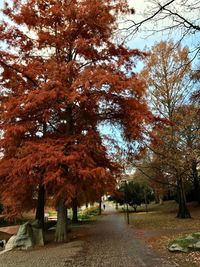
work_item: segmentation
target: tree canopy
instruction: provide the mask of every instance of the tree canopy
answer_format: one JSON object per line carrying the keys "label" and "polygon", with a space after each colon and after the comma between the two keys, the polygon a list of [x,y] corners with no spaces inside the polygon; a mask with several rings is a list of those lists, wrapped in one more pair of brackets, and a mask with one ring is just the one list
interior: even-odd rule
{"label": "tree canopy", "polygon": [[[47,195],[53,196],[54,200],[63,207],[59,212],[80,192],[89,191],[92,195],[98,192],[104,193],[114,188],[115,182],[120,170],[120,166],[110,158],[107,149],[103,143],[101,134],[98,127],[101,122],[120,125],[125,140],[134,140],[143,138],[145,125],[154,121],[154,117],[148,109],[145,96],[146,92],[145,83],[139,78],[134,69],[137,59],[143,59],[145,54],[136,49],[130,49],[115,41],[114,33],[117,28],[117,15],[129,12],[127,1],[89,0],[56,0],[29,0],[23,1],[17,0],[11,5],[5,2],[5,7],[2,11],[7,18],[1,22],[0,41],[2,45],[0,52],[1,80],[0,108],[1,112],[0,121],[3,133],[0,144],[4,156],[0,162],[1,197],[10,215],[30,207],[30,203],[39,195],[38,187],[42,186]],[[59,241],[66,238],[61,230]]]}

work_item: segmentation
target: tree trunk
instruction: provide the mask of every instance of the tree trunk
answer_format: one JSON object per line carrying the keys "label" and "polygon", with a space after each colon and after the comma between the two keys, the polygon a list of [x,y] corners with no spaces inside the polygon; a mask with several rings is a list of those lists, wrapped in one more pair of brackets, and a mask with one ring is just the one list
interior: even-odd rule
{"label": "tree trunk", "polygon": [[[35,219],[39,221],[44,232],[44,214],[45,198],[45,187],[43,183],[43,178],[44,170],[41,170],[40,168],[41,173],[40,180],[41,178],[41,183],[39,184],[38,193],[37,205]],[[43,136],[47,135],[46,134],[47,128],[47,126],[46,122],[43,122]]]}
{"label": "tree trunk", "polygon": [[43,184],[41,184],[39,185],[38,194],[37,207],[36,212],[35,219],[38,220],[41,225],[41,226],[44,231],[44,213],[45,197],[45,188]]}
{"label": "tree trunk", "polygon": [[158,190],[154,190],[155,202],[157,205],[159,202],[159,195],[157,191]]}
{"label": "tree trunk", "polygon": [[197,163],[194,159],[192,162],[192,171],[193,183],[194,189],[195,199],[198,203],[199,205],[200,203],[200,187],[198,173],[197,167]]}
{"label": "tree trunk", "polygon": [[181,177],[178,181],[178,189],[177,187],[178,193],[178,198],[179,206],[177,216],[179,218],[191,218],[191,216],[188,208],[186,202],[186,198],[185,193],[184,186],[182,178]]}
{"label": "tree trunk", "polygon": [[144,193],[145,205],[146,213],[148,211],[147,208],[147,191],[145,187]]}
{"label": "tree trunk", "polygon": [[77,223],[78,221],[78,207],[77,198],[74,198],[72,201],[72,213],[73,211],[72,221],[73,223]]}
{"label": "tree trunk", "polygon": [[101,215],[102,209],[101,205],[102,207],[102,201],[100,197],[99,204],[99,210],[98,214]]}
{"label": "tree trunk", "polygon": [[67,210],[65,206],[65,203],[64,198],[61,198],[58,203],[57,218],[56,230],[55,235],[55,241],[58,242],[65,242],[67,239]]}
{"label": "tree trunk", "polygon": [[164,204],[163,200],[163,196],[161,195],[159,195],[159,204],[162,205]]}

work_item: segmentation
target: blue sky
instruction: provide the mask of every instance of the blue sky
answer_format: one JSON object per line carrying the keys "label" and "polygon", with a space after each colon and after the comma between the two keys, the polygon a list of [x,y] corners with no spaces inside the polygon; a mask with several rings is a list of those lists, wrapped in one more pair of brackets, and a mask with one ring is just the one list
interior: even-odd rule
{"label": "blue sky", "polygon": [[[150,33],[144,32],[142,31],[135,34],[132,37],[129,41],[128,44],[131,48],[137,48],[143,50],[147,47],[149,48],[154,45],[155,42],[158,42],[165,39],[172,38],[174,39],[179,38],[177,34],[169,35],[166,33],[161,32],[151,35]],[[151,6],[150,1],[144,0],[128,0],[130,7],[134,7],[136,14],[132,15],[129,19],[133,19],[137,22],[143,19],[145,15],[143,15],[145,11],[150,9],[151,11]],[[191,47],[197,42],[198,38],[194,35],[195,36],[191,36],[185,40],[183,44]],[[149,23],[145,24],[146,29],[151,29],[155,28],[155,24],[154,26],[151,22],[147,22]],[[0,0],[0,9],[1,7],[2,9],[4,0]],[[168,21],[164,21],[163,20],[162,25],[163,26],[167,25]],[[196,16],[198,11],[192,11],[194,12],[190,15]],[[12,0],[7,0],[8,2],[12,2]],[[180,0],[175,1],[180,3]],[[193,0],[188,0],[189,3]],[[0,13],[0,18],[2,17]],[[164,0],[162,0],[163,3]],[[156,28],[159,29],[159,27]]]}

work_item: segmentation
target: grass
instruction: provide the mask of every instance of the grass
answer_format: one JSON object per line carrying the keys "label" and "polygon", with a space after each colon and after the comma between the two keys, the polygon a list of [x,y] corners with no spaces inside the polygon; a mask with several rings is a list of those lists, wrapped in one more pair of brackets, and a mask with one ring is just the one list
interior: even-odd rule
{"label": "grass", "polygon": [[57,215],[57,211],[53,210],[49,210],[48,213],[49,217],[56,217]]}
{"label": "grass", "polygon": [[177,203],[174,201],[168,201],[161,205],[157,204],[153,204],[149,205],[148,210],[148,212],[145,212],[145,207],[140,207],[138,208],[138,212],[135,213],[131,212],[130,215],[130,220],[131,224],[132,224],[138,228],[153,229],[167,230],[186,231],[198,231],[199,227],[200,213],[200,207],[199,207],[194,203],[190,203],[189,206],[190,211],[191,209],[192,219],[184,219],[176,218],[176,215],[178,207]]}
{"label": "grass", "polygon": [[[83,221],[91,220],[92,219],[93,221],[98,214],[98,207],[94,207],[96,206],[83,210],[79,209],[78,212],[78,220]],[[57,216],[57,212],[54,210],[49,210],[48,213],[49,217],[55,217]],[[70,208],[68,211],[68,216],[71,220],[72,216],[72,211]]]}
{"label": "grass", "polygon": [[78,218],[80,221],[95,220],[96,220],[97,217],[99,212],[98,207],[91,207],[91,208],[83,210],[84,211],[79,211],[78,214]]}
{"label": "grass", "polygon": [[169,246],[173,245],[171,244],[176,244],[185,249],[189,249],[188,248],[191,244],[193,248],[193,245],[197,243],[200,239],[200,232],[196,232],[198,233],[194,233],[189,235],[185,235],[180,238],[173,240],[169,242]]}
{"label": "grass", "polygon": [[[145,206],[138,207],[137,212],[130,212],[130,225],[135,231],[138,236],[143,239],[154,249],[165,255],[178,263],[183,263],[187,262],[189,266],[200,266],[200,251],[194,251],[188,254],[178,253],[172,253],[168,252],[168,245],[174,240],[180,238],[181,244],[187,246],[188,242],[184,241],[183,237],[189,234],[193,234],[200,231],[200,207],[195,203],[188,203],[188,207],[191,213],[192,219],[184,219],[176,218],[178,208],[178,204],[174,201],[166,201],[163,205],[157,204],[152,204],[148,205],[148,212],[145,211]],[[198,237],[194,235],[195,239]]]}

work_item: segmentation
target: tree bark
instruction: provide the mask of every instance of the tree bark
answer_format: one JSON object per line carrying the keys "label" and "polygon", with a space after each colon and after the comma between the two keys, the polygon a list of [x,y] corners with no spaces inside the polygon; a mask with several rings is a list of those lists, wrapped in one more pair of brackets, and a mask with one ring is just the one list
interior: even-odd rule
{"label": "tree bark", "polygon": [[78,221],[78,205],[77,198],[74,198],[72,201],[72,213],[73,211],[72,221],[73,223],[77,223]]}
{"label": "tree bark", "polygon": [[[35,219],[39,221],[44,232],[44,215],[45,197],[45,187],[43,183],[43,178],[44,170],[40,169],[39,171],[41,171],[40,176],[41,181],[39,185],[38,192],[38,196],[36,212]],[[47,131],[47,126],[46,122],[43,122],[43,136],[45,136]]]}
{"label": "tree bark", "polygon": [[67,241],[67,210],[65,206],[65,203],[64,198],[61,198],[58,203],[57,218],[56,230],[55,235],[55,241],[58,242],[63,242]]}
{"label": "tree bark", "polygon": [[41,225],[41,226],[44,231],[44,213],[45,197],[45,188],[43,184],[40,184],[38,190],[38,196],[36,212],[35,219],[38,220]]}
{"label": "tree bark", "polygon": [[182,178],[179,178],[178,183],[178,189],[177,187],[178,193],[178,198],[179,206],[177,216],[177,218],[191,218],[191,216],[188,208],[186,202],[186,198],[185,193],[184,186]]}
{"label": "tree bark", "polygon": [[200,186],[197,167],[197,163],[194,159],[192,162],[192,171],[193,183],[194,189],[195,199],[198,203],[199,205],[200,203]]}

